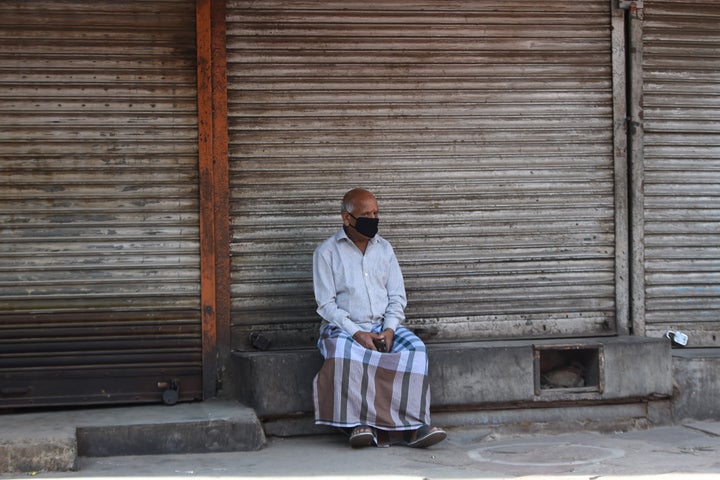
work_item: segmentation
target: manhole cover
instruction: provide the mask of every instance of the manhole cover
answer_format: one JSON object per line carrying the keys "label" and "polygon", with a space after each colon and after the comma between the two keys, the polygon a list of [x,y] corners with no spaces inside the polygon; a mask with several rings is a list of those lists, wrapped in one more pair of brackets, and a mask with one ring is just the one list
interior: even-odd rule
{"label": "manhole cover", "polygon": [[468,454],[472,459],[483,462],[489,462],[508,465],[525,466],[564,466],[596,463],[615,458],[619,458],[625,455],[624,450],[602,447],[578,444],[536,443],[525,443],[523,444],[496,445],[469,451]]}

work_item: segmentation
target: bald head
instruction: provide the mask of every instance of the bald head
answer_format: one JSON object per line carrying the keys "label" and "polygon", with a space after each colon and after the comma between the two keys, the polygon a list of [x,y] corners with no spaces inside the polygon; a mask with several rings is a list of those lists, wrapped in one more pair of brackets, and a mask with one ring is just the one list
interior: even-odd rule
{"label": "bald head", "polygon": [[374,195],[370,192],[364,189],[357,188],[347,192],[343,198],[341,215],[343,220],[344,228],[348,237],[364,252],[367,245],[370,239],[375,237],[378,230],[378,204]]}
{"label": "bald head", "polygon": [[347,192],[342,199],[341,212],[345,212],[354,213],[358,206],[367,202],[371,202],[377,204],[377,199],[370,191],[360,188],[356,188]]}

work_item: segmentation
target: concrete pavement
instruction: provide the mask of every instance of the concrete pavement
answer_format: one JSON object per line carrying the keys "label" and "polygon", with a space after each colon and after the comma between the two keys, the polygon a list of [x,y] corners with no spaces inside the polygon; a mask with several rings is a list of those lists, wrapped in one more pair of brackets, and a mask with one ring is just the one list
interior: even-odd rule
{"label": "concrete pavement", "polygon": [[505,435],[478,427],[449,429],[449,437],[445,442],[425,450],[417,450],[399,446],[353,450],[348,446],[346,436],[330,435],[284,438],[270,437],[262,450],[241,452],[100,457],[79,457],[77,472],[68,472],[0,475],[0,479],[53,478],[74,478],[107,480],[132,478],[173,479],[202,478],[255,480],[350,479],[396,479],[400,480],[441,479],[504,479],[508,478],[543,479],[622,479],[643,480],[648,479],[699,480],[720,479],[720,422],[687,422],[681,425],[612,433],[583,432],[559,434]]}

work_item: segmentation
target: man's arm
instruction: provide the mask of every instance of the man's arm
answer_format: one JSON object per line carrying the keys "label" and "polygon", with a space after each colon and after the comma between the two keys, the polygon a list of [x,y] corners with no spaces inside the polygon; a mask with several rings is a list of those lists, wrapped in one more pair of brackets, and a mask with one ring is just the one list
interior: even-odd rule
{"label": "man's arm", "polygon": [[336,300],[336,290],[329,252],[320,252],[316,250],[313,256],[313,281],[315,297],[318,307],[317,312],[326,321],[339,327],[351,336],[353,336],[361,329],[351,320],[348,312],[338,307]]}
{"label": "man's arm", "polygon": [[406,295],[402,273],[398,262],[393,251],[389,266],[389,273],[386,287],[388,298],[388,304],[384,316],[384,328],[395,330],[405,320],[404,310],[407,304]]}

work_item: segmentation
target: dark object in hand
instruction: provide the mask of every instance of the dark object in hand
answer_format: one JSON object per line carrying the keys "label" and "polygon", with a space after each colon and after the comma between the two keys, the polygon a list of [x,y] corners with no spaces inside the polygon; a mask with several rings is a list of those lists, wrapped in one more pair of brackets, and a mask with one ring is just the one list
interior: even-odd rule
{"label": "dark object in hand", "polygon": [[374,343],[377,350],[378,351],[383,353],[387,352],[387,346],[384,338],[380,338],[382,339],[377,339],[373,340]]}

